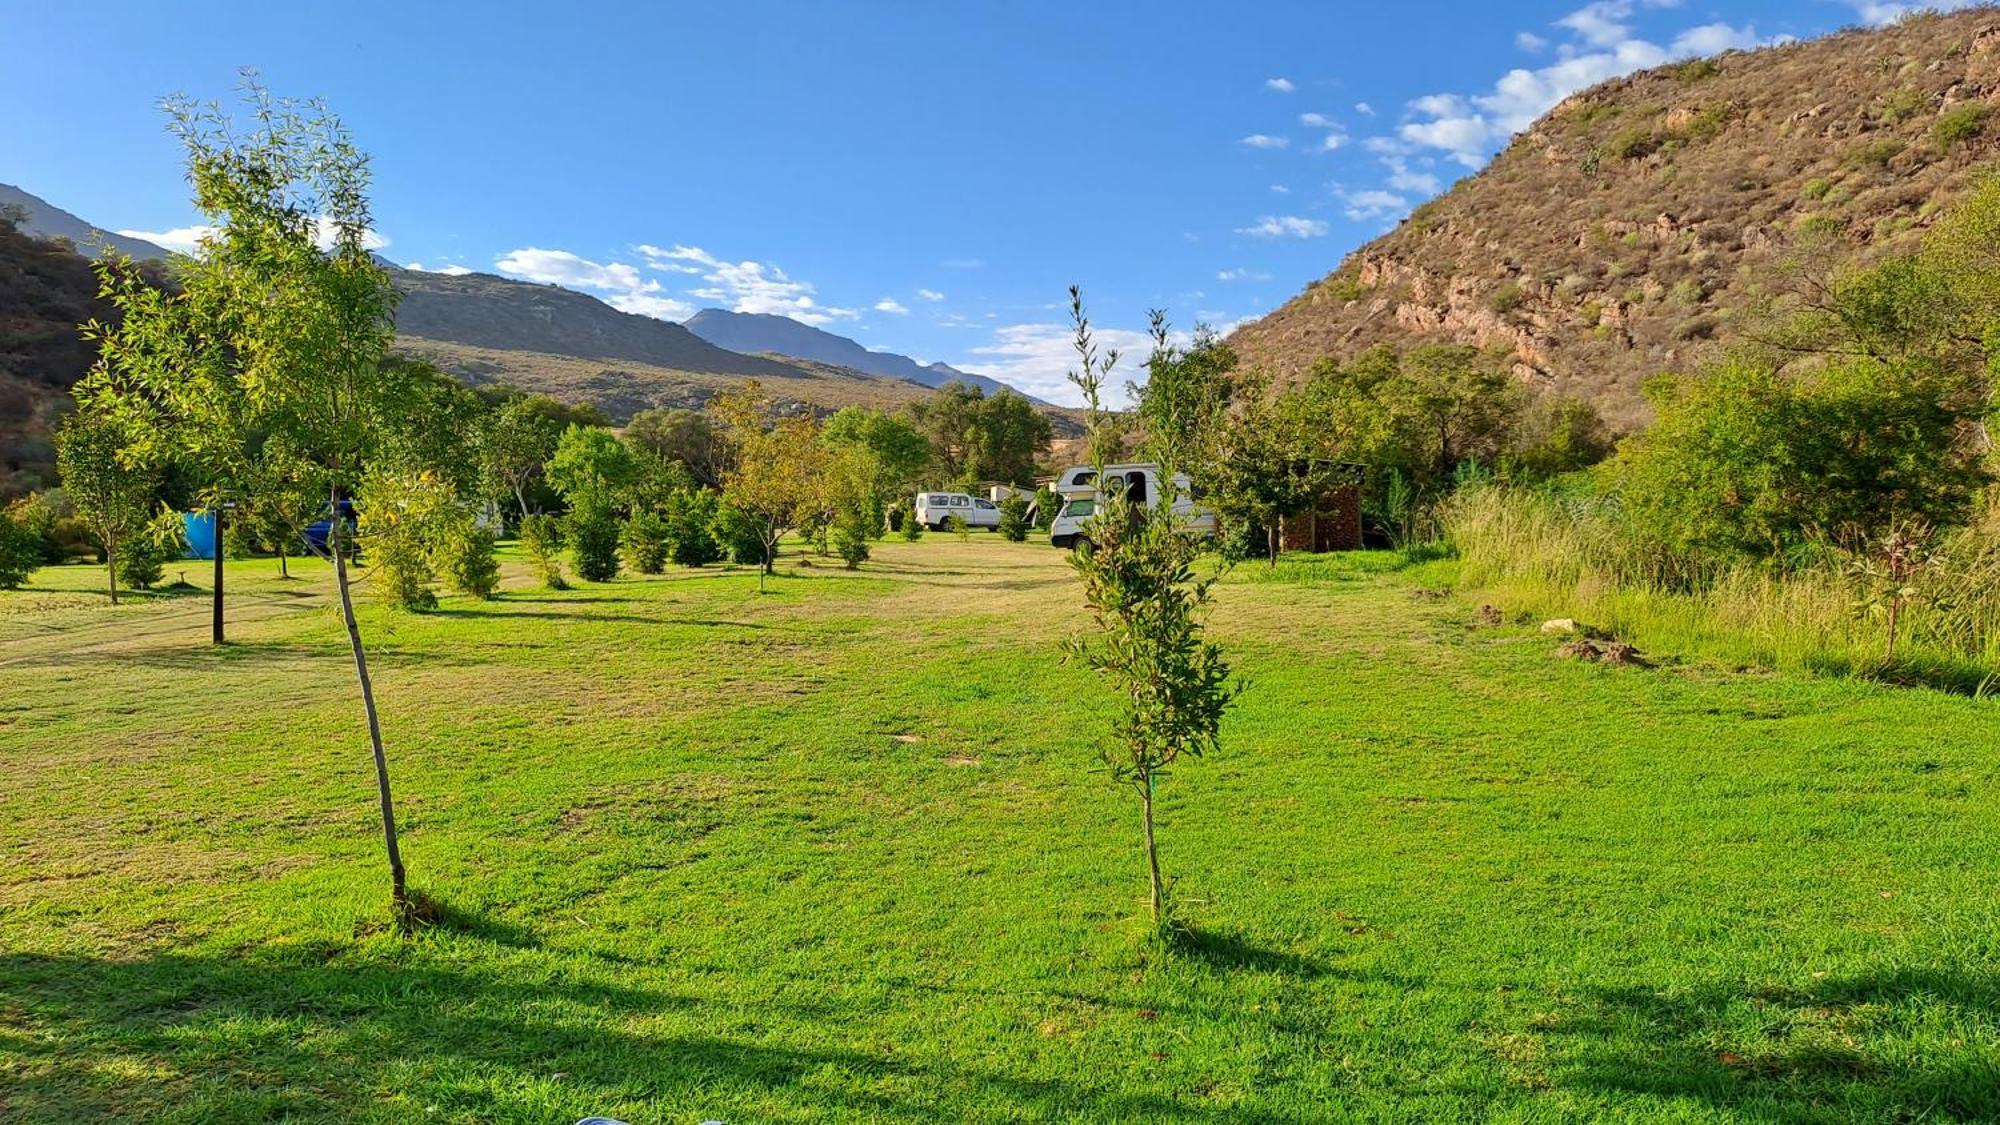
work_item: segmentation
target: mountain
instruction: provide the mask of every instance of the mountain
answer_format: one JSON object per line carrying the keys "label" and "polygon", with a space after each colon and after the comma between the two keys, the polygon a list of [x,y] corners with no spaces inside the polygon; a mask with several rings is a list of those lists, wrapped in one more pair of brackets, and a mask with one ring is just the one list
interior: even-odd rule
{"label": "mountain", "polygon": [[24,217],[18,226],[22,232],[36,237],[67,239],[79,252],[95,257],[100,242],[139,260],[168,258],[168,252],[151,242],[106,231],[15,186],[0,183],[0,210],[16,206]]}
{"label": "mountain", "polygon": [[989,394],[1011,388],[989,377],[963,372],[942,363],[923,365],[904,355],[867,349],[855,341],[781,315],[741,313],[715,308],[702,309],[684,323],[687,329],[711,343],[737,352],[762,353],[813,360],[934,387],[955,381],[979,388]]}
{"label": "mountain", "polygon": [[1966,191],[2000,144],[2000,11],[1990,8],[1909,17],[1895,25],[1643,71],[1572,95],[1517,137],[1487,168],[1417,209],[1393,231],[1363,247],[1282,307],[1229,337],[1245,364],[1295,379],[1321,356],[1347,357],[1376,344],[1456,342],[1492,349],[1530,386],[1589,398],[1616,426],[1637,427],[1648,417],[1640,384],[1659,371],[1685,368],[1746,321],[1775,285],[1792,247],[1830,232],[1862,259],[1911,247],[1935,216]]}
{"label": "mountain", "polygon": [[97,282],[90,263],[66,242],[30,235],[0,214],[0,499],[55,483],[53,429],[69,403],[68,389],[85,374],[95,357],[95,348],[81,339],[77,325],[93,318],[115,323],[117,311],[97,298]]}

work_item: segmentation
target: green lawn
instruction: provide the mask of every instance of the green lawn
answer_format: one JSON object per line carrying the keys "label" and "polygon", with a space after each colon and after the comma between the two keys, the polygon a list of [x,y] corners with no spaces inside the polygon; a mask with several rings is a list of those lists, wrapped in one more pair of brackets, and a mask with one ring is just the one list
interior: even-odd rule
{"label": "green lawn", "polygon": [[507,594],[485,605],[451,597],[434,615],[365,613],[413,882],[451,908],[447,924],[406,940],[384,931],[386,890],[365,734],[325,567],[234,563],[233,645],[210,649],[202,597],[150,597],[110,610],[94,568],[59,568],[0,600],[0,1120],[559,1122],[598,1112],[639,1122],[879,1120],[1383,1121],[1968,1120],[2000,1116],[2000,710],[1990,701],[1843,680],[1561,662],[1532,627],[1476,625],[1473,605],[1426,594],[1450,569],[1400,573],[1373,556],[1234,572],[1219,589],[1212,627],[1251,682],[1214,758],[1184,765],[1163,787],[1162,843],[1191,930],[1168,945],[1144,939],[1135,802],[1092,768],[1108,701],[1056,648],[1083,623],[1075,580],[1047,545],[940,536],[886,545],[859,574],[788,560],[765,596],[750,571],[707,570],[539,593],[511,563]]}

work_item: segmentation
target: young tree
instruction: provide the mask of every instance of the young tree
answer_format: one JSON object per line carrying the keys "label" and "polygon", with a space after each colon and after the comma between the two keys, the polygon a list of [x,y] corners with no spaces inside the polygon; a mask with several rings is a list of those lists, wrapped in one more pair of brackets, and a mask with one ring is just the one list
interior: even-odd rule
{"label": "young tree", "polygon": [[1212,457],[1214,439],[1226,420],[1234,389],[1230,374],[1237,360],[1233,350],[1206,325],[1197,325],[1192,344],[1184,349],[1170,344],[1165,313],[1155,310],[1150,317],[1154,346],[1148,362],[1148,378],[1144,384],[1128,384],[1128,391],[1136,405],[1135,413],[1144,433],[1139,452],[1146,460],[1175,464],[1199,481]]}
{"label": "young tree", "polygon": [[150,519],[156,474],[131,463],[131,443],[116,417],[81,410],[69,416],[57,432],[57,463],[69,501],[104,548],[110,603],[118,604],[119,550],[143,531]]}
{"label": "young tree", "polygon": [[[1121,489],[1105,481],[1089,533],[1093,547],[1071,555],[1099,636],[1070,643],[1069,651],[1108,682],[1120,707],[1103,754],[1114,781],[1132,787],[1140,801],[1151,919],[1159,926],[1171,909],[1158,855],[1154,809],[1157,782],[1183,755],[1198,756],[1216,747],[1222,718],[1239,691],[1217,645],[1203,639],[1203,620],[1213,579],[1194,575],[1201,544],[1174,512],[1171,494],[1152,504],[1132,502]],[[1101,391],[1116,354],[1099,358],[1079,289],[1069,291],[1079,365],[1069,376],[1083,394],[1093,428],[1102,422]],[[1163,481],[1171,481],[1175,466],[1163,463]]]}
{"label": "young tree", "polygon": [[640,464],[629,446],[607,430],[572,424],[564,433],[546,469],[547,478],[570,506],[565,530],[572,547],[578,575],[588,581],[608,581],[617,576],[619,539],[617,513],[640,474]]}
{"label": "young tree", "polygon": [[[197,261],[217,279],[200,290],[215,297],[194,321],[197,327],[222,334],[219,342],[195,340],[174,345],[221,377],[192,381],[199,391],[180,404],[184,413],[237,420],[212,427],[218,440],[233,439],[235,428],[265,435],[262,452],[317,478],[335,508],[355,493],[383,436],[384,425],[406,401],[410,374],[402,365],[386,363],[396,293],[371,251],[367,160],[324,104],[273,98],[251,78],[244,84],[248,122],[232,122],[219,108],[177,98],[166,103],[172,130],[184,147],[196,207],[213,226]],[[350,645],[372,752],[395,916],[406,925],[416,913],[398,843],[386,755],[366,654],[354,609],[346,550],[332,551],[339,605]]]}
{"label": "young tree", "polygon": [[554,453],[563,431],[533,406],[533,400],[524,398],[505,403],[495,414],[482,434],[481,470],[491,492],[512,494],[523,520],[531,514],[527,491],[541,476],[544,466]]}
{"label": "young tree", "polygon": [[625,428],[624,437],[634,448],[683,465],[697,484],[709,488],[719,488],[724,474],[730,466],[729,444],[712,419],[699,411],[680,409],[650,409],[635,414]]}
{"label": "young tree", "polygon": [[723,497],[729,508],[755,526],[763,553],[760,579],[773,573],[777,545],[787,531],[797,528],[809,516],[822,492],[819,479],[826,466],[826,451],[811,419],[786,417],[766,426],[768,404],[754,380],[744,391],[718,400],[718,412],[726,421],[735,451],[735,467],[725,475]]}

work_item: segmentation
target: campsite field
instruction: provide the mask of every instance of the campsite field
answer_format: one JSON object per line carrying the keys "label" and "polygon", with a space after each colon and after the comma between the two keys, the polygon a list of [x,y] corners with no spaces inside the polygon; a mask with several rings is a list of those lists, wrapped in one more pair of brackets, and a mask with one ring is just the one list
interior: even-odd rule
{"label": "campsite field", "polygon": [[202,597],[153,597],[111,610],[93,568],[54,568],[0,601],[0,1119],[16,1120],[559,1122],[598,1112],[637,1122],[877,1120],[1970,1120],[2000,1115],[2000,704],[1934,692],[1698,666],[1609,668],[1558,661],[1531,625],[1479,626],[1473,604],[1424,589],[1450,581],[1449,563],[1401,572],[1375,554],[1236,570],[1219,588],[1212,629],[1250,681],[1218,756],[1183,766],[1163,787],[1162,846],[1190,929],[1167,945],[1144,939],[1135,802],[1092,770],[1108,701],[1056,648],[1083,625],[1073,578],[1046,545],[933,536],[882,546],[861,573],[786,563],[764,596],[750,571],[705,570],[541,593],[510,563],[506,595],[421,616],[366,611],[413,882],[449,907],[448,923],[406,940],[383,931],[386,889],[364,732],[323,566],[281,584],[270,562],[235,563],[234,644],[210,649]]}

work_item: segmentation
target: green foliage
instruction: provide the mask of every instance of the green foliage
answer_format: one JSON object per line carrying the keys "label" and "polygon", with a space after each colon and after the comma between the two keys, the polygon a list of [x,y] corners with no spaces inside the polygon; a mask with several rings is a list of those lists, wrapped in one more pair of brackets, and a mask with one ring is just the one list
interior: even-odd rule
{"label": "green foliage", "polygon": [[910,419],[930,444],[934,471],[932,478],[956,485],[990,481],[1023,485],[1035,479],[1037,457],[1046,452],[1053,437],[1052,423],[1021,395],[1005,390],[989,397],[981,389],[952,381],[910,407]]}
{"label": "green foliage", "polygon": [[621,542],[629,564],[633,570],[641,574],[653,575],[662,573],[671,552],[669,524],[666,518],[651,511],[641,510],[628,518],[622,527]]}
{"label": "green foliage", "polygon": [[1833,190],[1834,186],[1831,181],[1824,178],[1814,178],[1807,181],[1801,190],[1801,196],[1804,200],[1815,202],[1825,199]]}
{"label": "green foliage", "polygon": [[970,529],[968,524],[962,515],[955,511],[947,515],[943,525],[944,530],[957,536],[961,542],[969,539]]}
{"label": "green foliage", "polygon": [[665,515],[670,558],[677,566],[700,567],[721,560],[724,556],[723,546],[717,542],[713,530],[717,516],[717,493],[706,488],[691,488],[674,493],[669,500]]}
{"label": "green foliage", "polygon": [[1877,117],[1885,123],[1894,124],[1910,120],[1926,110],[1930,103],[1929,97],[1921,90],[1911,87],[1903,87],[1885,96]]}
{"label": "green foliage", "polygon": [[122,545],[138,546],[136,540],[149,519],[157,474],[132,463],[133,441],[117,414],[93,406],[70,415],[57,431],[57,463],[67,499],[103,547],[111,574],[110,599],[117,602],[118,553]]}
{"label": "green foliage", "polygon": [[[1150,883],[1150,915],[1157,926],[1171,909],[1155,841],[1154,798],[1158,778],[1184,755],[1197,757],[1217,746],[1221,720],[1238,692],[1218,646],[1204,639],[1202,620],[1214,578],[1197,578],[1193,567],[1202,543],[1181,525],[1170,504],[1132,503],[1120,488],[1108,487],[1099,491],[1097,511],[1088,530],[1094,547],[1070,555],[1095,626],[1096,637],[1072,642],[1067,651],[1104,680],[1119,709],[1101,753],[1115,783],[1130,787],[1140,799]],[[1099,360],[1078,288],[1070,291],[1079,368],[1070,375],[1083,394],[1093,427],[1102,420],[1101,387],[1115,356]],[[1164,339],[1164,319],[1155,315],[1155,340]]]}
{"label": "green foliage", "polygon": [[831,539],[834,552],[842,559],[847,569],[855,569],[870,557],[869,541],[880,531],[880,520],[864,502],[844,506],[831,527]]}
{"label": "green foliage", "polygon": [[713,538],[731,562],[740,565],[760,565],[764,563],[765,541],[761,521],[734,506],[725,498],[715,506],[714,517],[710,527]]}
{"label": "green foliage", "polygon": [[1697,58],[1679,64],[1671,69],[1676,80],[1682,84],[1691,84],[1711,78],[1721,73],[1721,67],[1715,60],[1706,58]]}
{"label": "green foliage", "polygon": [[1985,131],[1988,108],[1983,103],[1969,102],[1954,107],[1939,115],[1933,125],[1932,136],[1939,148],[1948,152],[1981,135]]}
{"label": "green foliage", "polygon": [[1906,147],[1903,141],[1892,138],[1883,138],[1856,146],[1847,154],[1846,163],[1851,167],[1881,169],[1886,168]]}
{"label": "green foliage", "polygon": [[620,532],[619,524],[610,508],[586,504],[572,509],[565,519],[564,535],[570,548],[575,571],[582,580],[594,582],[609,582],[620,572],[619,548]]}
{"label": "green foliage", "polygon": [[1500,463],[1509,479],[1523,484],[1544,481],[1598,464],[1613,452],[1613,440],[1598,411],[1586,400],[1546,394],[1535,400],[1524,414]]}
{"label": "green foliage", "polygon": [[889,414],[859,406],[848,406],[837,412],[827,420],[821,432],[822,440],[836,448],[858,448],[866,451],[872,459],[873,472],[870,486],[880,499],[910,491],[919,484],[932,461],[931,444],[925,433],[906,417]]}
{"label": "green foliage", "polygon": [[450,482],[432,471],[383,468],[371,473],[364,483],[360,499],[359,533],[366,557],[372,564],[376,593],[389,604],[407,610],[420,612],[435,608],[436,561],[459,521],[469,521],[469,515],[459,507]]}
{"label": "green foliage", "polygon": [[1144,384],[1128,384],[1128,394],[1136,404],[1134,413],[1145,435],[1138,452],[1143,459],[1180,470],[1190,470],[1209,459],[1215,434],[1229,409],[1234,387],[1229,374],[1236,364],[1235,352],[1206,325],[1197,325],[1192,343],[1185,349],[1169,344],[1164,313],[1156,309],[1150,313],[1155,346],[1147,364],[1148,378]]}
{"label": "green foliage", "polygon": [[[723,492],[735,525],[746,519],[759,536],[764,574],[771,573],[779,542],[786,531],[802,527],[816,518],[824,525],[827,519],[825,480],[832,469],[831,450],[821,443],[816,425],[808,418],[786,417],[771,421],[772,404],[754,381],[744,391],[719,398],[715,408],[724,421],[734,453],[734,467],[726,474]],[[731,538],[737,531],[733,526],[729,535],[718,535],[735,552]]]}
{"label": "green foliage", "polygon": [[730,452],[726,437],[706,413],[685,409],[650,409],[635,414],[625,428],[624,437],[634,448],[682,466],[698,486],[718,489],[730,464]]}
{"label": "green foliage", "polygon": [[1605,143],[1602,150],[1605,154],[1620,160],[1633,160],[1649,155],[1659,147],[1659,139],[1650,125],[1636,125],[1620,131]]}
{"label": "green foliage", "polygon": [[639,481],[641,465],[630,447],[613,434],[602,428],[571,424],[562,434],[545,469],[548,481],[573,509],[586,508],[605,518],[629,501],[628,492]]}
{"label": "green foliage", "polygon": [[925,531],[922,521],[916,518],[913,511],[904,519],[900,532],[901,538],[907,542],[915,542],[922,538]]}
{"label": "green foliage", "polygon": [[1526,295],[1521,286],[1516,282],[1508,281],[1499,286],[1489,298],[1489,306],[1494,312],[1503,316],[1512,312],[1524,302]]}
{"label": "green foliage", "polygon": [[447,584],[456,591],[481,600],[491,600],[497,591],[500,576],[494,535],[468,516],[455,521],[445,535],[437,550],[437,562]]}
{"label": "green foliage", "polygon": [[1009,542],[1022,542],[1026,540],[1031,526],[1028,516],[1029,503],[1025,497],[1018,495],[1010,495],[999,503],[1000,514],[997,529],[999,534]]}
{"label": "green foliage", "polygon": [[547,588],[554,590],[568,589],[562,558],[565,541],[565,527],[561,517],[545,514],[530,514],[521,520],[519,542],[532,567]]}
{"label": "green foliage", "polygon": [[28,525],[7,511],[0,511],[0,589],[10,590],[19,588],[35,570],[43,564],[43,542]]}
{"label": "green foliage", "polygon": [[1035,524],[1038,529],[1048,531],[1052,526],[1062,505],[1062,497],[1046,484],[1037,487],[1035,502]]}

